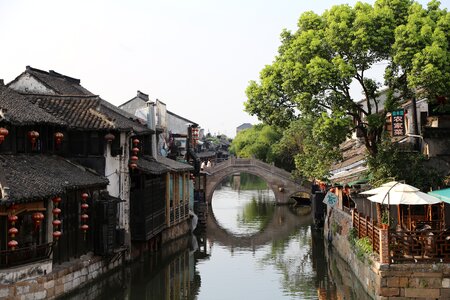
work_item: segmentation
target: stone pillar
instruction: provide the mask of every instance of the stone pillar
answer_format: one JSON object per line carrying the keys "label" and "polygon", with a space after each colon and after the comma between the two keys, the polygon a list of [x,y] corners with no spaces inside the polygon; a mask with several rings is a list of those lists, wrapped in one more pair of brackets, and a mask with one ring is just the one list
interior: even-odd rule
{"label": "stone pillar", "polygon": [[380,262],[383,264],[388,264],[390,263],[389,246],[389,235],[387,227],[386,229],[379,229],[380,231],[380,236],[379,234],[380,240],[380,244],[379,242],[380,250]]}

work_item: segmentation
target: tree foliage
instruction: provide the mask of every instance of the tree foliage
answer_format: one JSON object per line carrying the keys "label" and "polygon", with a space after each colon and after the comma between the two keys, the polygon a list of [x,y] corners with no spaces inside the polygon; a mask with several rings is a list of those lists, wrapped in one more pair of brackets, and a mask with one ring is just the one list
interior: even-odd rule
{"label": "tree foliage", "polygon": [[444,9],[439,9],[440,3],[434,0],[429,3],[427,8],[423,8],[419,3],[413,3],[408,9],[408,14],[405,22],[395,28],[392,58],[388,71],[386,74],[386,78],[393,86],[402,88],[410,93],[416,91],[426,97],[432,102],[441,97],[449,99],[450,83],[450,14]]}
{"label": "tree foliage", "polygon": [[274,126],[263,124],[258,124],[250,128],[240,131],[232,142],[229,151],[239,157],[248,158],[253,157],[268,163],[274,162],[275,158],[272,146],[277,143],[281,137],[281,133],[279,129]]}
{"label": "tree foliage", "polygon": [[[247,99],[245,106],[247,112],[256,116],[266,124],[278,126],[286,131],[276,152],[280,153],[283,147],[299,151],[294,157],[297,170],[304,175],[318,177],[325,175],[332,161],[324,157],[336,158],[339,146],[351,132],[357,129],[361,135],[368,154],[372,159],[377,157],[384,132],[387,111],[397,108],[414,91],[421,90],[432,96],[441,95],[448,96],[450,80],[449,34],[450,18],[446,10],[439,9],[439,2],[432,0],[426,9],[412,0],[377,0],[374,5],[359,2],[353,7],[346,5],[334,6],[320,15],[313,12],[307,12],[300,15],[296,32],[284,30],[281,35],[281,44],[273,63],[264,67],[257,81],[251,81],[246,89]],[[388,62],[385,75],[386,83],[392,89],[383,107],[380,102],[381,83],[367,76],[368,71],[376,64]],[[350,85],[356,83],[362,91],[362,99],[353,99],[350,93]],[[393,97],[399,89],[403,97]],[[299,125],[302,132],[294,131]],[[295,143],[301,138],[302,146]]]}

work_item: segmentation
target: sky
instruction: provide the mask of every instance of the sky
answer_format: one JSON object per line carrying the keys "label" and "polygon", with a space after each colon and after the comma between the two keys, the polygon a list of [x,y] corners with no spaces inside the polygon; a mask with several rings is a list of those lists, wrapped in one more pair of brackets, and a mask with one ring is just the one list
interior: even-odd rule
{"label": "sky", "polygon": [[0,78],[8,83],[25,71],[26,65],[47,71],[52,70],[81,80],[81,85],[115,105],[119,105],[133,98],[138,90],[149,95],[151,100],[158,99],[166,104],[168,110],[199,124],[207,132],[234,137],[236,128],[243,123],[258,124],[258,119],[244,112],[245,90],[250,80],[258,80],[260,72],[264,66],[273,62],[280,44],[280,34],[284,28],[295,32],[298,18],[303,12],[311,10],[319,14],[333,5],[345,3],[352,5],[357,1],[345,0],[149,0],[136,1],[92,0],[65,1],[61,0],[0,0],[0,27],[2,32],[0,45]]}

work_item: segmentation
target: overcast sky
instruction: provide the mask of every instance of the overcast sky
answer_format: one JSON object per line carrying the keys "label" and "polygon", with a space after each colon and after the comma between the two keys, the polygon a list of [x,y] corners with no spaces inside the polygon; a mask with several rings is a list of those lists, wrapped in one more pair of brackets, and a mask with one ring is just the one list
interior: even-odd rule
{"label": "overcast sky", "polygon": [[[302,12],[312,10],[319,14],[334,4],[347,3],[352,5],[357,1],[343,0],[185,0],[110,1],[80,0],[76,1],[48,0],[11,1],[0,0],[0,26],[2,34],[0,40],[0,77],[7,83],[24,71],[27,65],[38,69],[51,70],[80,79],[84,87],[115,105],[119,105],[133,98],[139,90],[166,103],[167,109],[197,123],[208,132],[225,134],[231,137],[235,136],[235,128],[245,122],[256,124],[258,120],[244,112],[245,90],[250,80],[257,80],[262,68],[273,61],[280,43],[279,37],[283,27],[295,31],[298,18]],[[443,0],[444,5],[448,7],[448,0]]]}

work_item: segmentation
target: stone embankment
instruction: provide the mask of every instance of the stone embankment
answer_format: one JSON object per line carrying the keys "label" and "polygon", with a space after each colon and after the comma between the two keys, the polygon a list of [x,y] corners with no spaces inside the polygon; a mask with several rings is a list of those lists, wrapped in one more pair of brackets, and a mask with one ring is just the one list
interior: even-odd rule
{"label": "stone embankment", "polygon": [[339,209],[333,209],[331,213],[329,207],[324,228],[325,237],[330,241],[340,255],[347,263],[368,293],[373,299],[382,300],[428,299],[450,299],[450,264],[439,263],[431,264],[380,264],[378,257],[365,257],[363,261],[355,254],[348,239],[348,235],[352,225],[352,217],[347,213]]}

